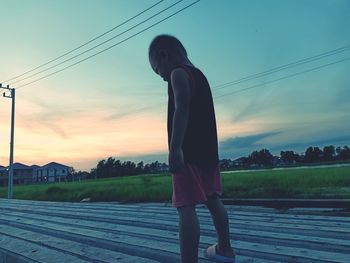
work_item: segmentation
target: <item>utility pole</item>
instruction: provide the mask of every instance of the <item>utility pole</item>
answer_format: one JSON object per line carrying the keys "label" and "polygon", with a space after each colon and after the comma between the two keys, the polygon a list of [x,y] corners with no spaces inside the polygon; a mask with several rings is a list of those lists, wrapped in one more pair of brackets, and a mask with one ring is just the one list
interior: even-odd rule
{"label": "utility pole", "polygon": [[8,199],[12,199],[13,197],[13,163],[14,143],[14,131],[15,111],[15,90],[14,88],[10,88],[8,84],[5,88],[4,88],[0,82],[0,89],[4,89],[10,91],[10,95],[7,95],[5,91],[3,94],[3,97],[12,99],[12,103],[11,120],[11,131],[10,150],[9,170],[8,173]]}

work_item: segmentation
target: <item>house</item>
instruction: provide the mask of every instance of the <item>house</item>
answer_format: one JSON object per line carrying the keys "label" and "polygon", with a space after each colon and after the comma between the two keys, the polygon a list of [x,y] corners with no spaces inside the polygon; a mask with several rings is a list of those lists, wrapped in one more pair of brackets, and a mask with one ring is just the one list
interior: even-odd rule
{"label": "house", "polygon": [[169,166],[165,163],[161,163],[163,164],[160,164],[159,169],[160,172],[167,172],[169,170]]}
{"label": "house", "polygon": [[276,156],[273,156],[273,158],[272,162],[273,166],[280,166],[284,163],[283,162],[280,157]]}
{"label": "house", "polygon": [[0,186],[5,186],[7,182],[7,172],[6,167],[0,165]]}
{"label": "house", "polygon": [[232,163],[233,167],[241,167],[245,166],[247,162],[247,158],[245,157],[240,157],[240,158],[233,160]]}
{"label": "house", "polygon": [[39,174],[38,169],[39,171],[40,166],[36,165],[32,165],[31,167],[32,169],[32,173],[33,177],[32,177],[33,179],[33,183],[37,183],[41,181],[40,179],[39,181]]}
{"label": "house", "polygon": [[6,172],[6,167],[0,165],[0,176],[4,173]]}
{"label": "house", "polygon": [[32,183],[32,169],[31,167],[21,163],[18,163],[18,162],[13,164],[13,183],[16,184],[25,184]]}
{"label": "house", "polygon": [[[18,162],[13,164],[13,183],[16,184],[24,184],[31,183],[32,181],[32,171],[31,167],[24,164]],[[0,181],[0,185],[4,186],[8,184],[8,167],[5,167],[1,166],[0,169],[0,177],[1,177]]]}
{"label": "house", "polygon": [[[13,163],[13,184],[26,184],[48,182],[55,182],[66,181],[71,174],[73,169],[71,167],[61,164],[55,162],[51,162],[43,166],[33,165],[29,166],[21,163]],[[0,166],[0,186],[6,186],[8,183],[8,167]]]}
{"label": "house", "polygon": [[37,182],[56,182],[67,181],[69,175],[71,174],[72,168],[68,166],[54,162],[51,162],[41,167],[37,168],[35,173],[34,174],[33,172],[34,178],[37,178]]}
{"label": "house", "polygon": [[228,159],[221,159],[220,162],[220,169],[224,171],[226,170],[230,170],[232,167],[232,162],[233,164],[232,160]]}

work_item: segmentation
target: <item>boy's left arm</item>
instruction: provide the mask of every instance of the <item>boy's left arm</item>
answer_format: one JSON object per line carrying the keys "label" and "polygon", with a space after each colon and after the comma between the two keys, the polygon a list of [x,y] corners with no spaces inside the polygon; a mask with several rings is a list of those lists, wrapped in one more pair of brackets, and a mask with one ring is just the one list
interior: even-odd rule
{"label": "boy's left arm", "polygon": [[185,166],[184,162],[184,158],[182,148],[183,141],[184,137],[187,127],[189,112],[190,97],[191,95],[189,75],[185,70],[181,68],[174,69],[171,74],[171,82],[174,94],[175,104],[175,110],[173,118],[173,127],[171,141],[170,145],[169,160],[169,167],[171,172],[174,173],[179,171]]}

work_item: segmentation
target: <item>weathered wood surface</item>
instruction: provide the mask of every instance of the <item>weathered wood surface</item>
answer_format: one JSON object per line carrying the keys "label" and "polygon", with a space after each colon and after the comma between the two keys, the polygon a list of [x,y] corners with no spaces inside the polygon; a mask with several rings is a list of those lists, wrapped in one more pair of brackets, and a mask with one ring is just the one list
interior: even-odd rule
{"label": "weathered wood surface", "polygon": [[[52,263],[61,262],[95,262],[99,263],[128,262],[162,262],[166,263],[179,262],[179,253],[177,227],[177,211],[169,205],[159,204],[77,203],[43,202],[33,201],[0,199],[0,263],[7,262],[11,263],[34,262]],[[237,254],[237,262],[263,263],[284,262],[337,262],[350,263],[350,217],[340,217],[332,216],[285,213],[271,208],[239,206],[226,206],[229,212],[232,243]],[[208,211],[202,206],[198,206],[197,210],[201,223],[200,262],[209,262],[201,256],[204,248],[216,242],[215,232]]]}

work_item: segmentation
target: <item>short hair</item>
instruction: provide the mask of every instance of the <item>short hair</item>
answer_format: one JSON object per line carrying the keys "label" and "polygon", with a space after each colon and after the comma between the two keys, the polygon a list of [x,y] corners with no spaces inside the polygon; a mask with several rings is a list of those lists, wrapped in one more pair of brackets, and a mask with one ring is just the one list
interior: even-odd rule
{"label": "short hair", "polygon": [[170,35],[162,34],[164,35],[159,35],[154,38],[151,43],[149,47],[149,57],[150,57],[155,54],[156,56],[158,51],[162,49],[168,51],[170,54],[181,55],[187,56],[187,52],[183,45],[182,44],[176,37]]}

